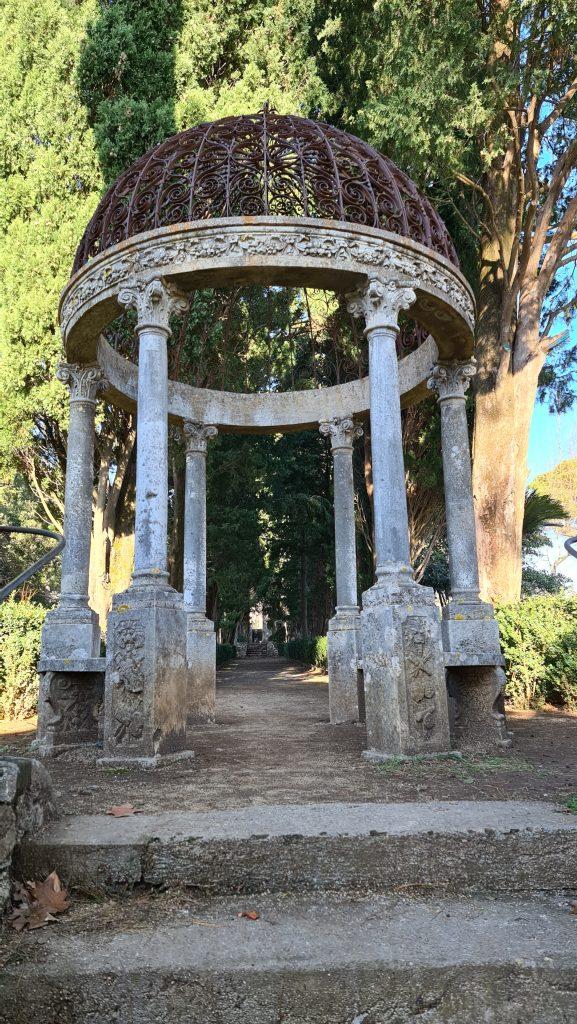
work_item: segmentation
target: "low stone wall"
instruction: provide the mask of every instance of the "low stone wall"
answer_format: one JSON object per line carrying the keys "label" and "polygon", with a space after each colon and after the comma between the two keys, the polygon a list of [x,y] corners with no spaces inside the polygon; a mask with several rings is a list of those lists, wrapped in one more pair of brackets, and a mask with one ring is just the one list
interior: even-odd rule
{"label": "low stone wall", "polygon": [[0,761],[0,915],[8,907],[11,887],[11,865],[15,848],[24,838],[29,838],[51,817],[55,815],[54,798],[50,776],[41,763],[35,759],[19,757],[3,757]]}

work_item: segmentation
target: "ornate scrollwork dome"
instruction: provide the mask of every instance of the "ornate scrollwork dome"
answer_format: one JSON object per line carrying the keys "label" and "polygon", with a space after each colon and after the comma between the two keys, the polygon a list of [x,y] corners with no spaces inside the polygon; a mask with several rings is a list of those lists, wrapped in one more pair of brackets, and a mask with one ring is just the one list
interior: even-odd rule
{"label": "ornate scrollwork dome", "polygon": [[254,115],[229,117],[183,131],[151,149],[120,176],[104,196],[86,230],[77,251],[74,272],[95,255],[124,240],[159,227],[213,218],[272,215],[343,221],[382,229],[417,241],[448,258],[458,267],[456,252],[444,224],[428,200],[420,194],[413,182],[392,162],[360,139],[326,124],[299,117],[282,115],[266,108]]}

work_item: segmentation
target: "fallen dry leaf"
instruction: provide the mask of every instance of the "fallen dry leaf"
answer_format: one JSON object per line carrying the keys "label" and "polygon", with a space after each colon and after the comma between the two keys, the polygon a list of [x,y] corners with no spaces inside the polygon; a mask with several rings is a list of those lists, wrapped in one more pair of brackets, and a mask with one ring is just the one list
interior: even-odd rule
{"label": "fallen dry leaf", "polygon": [[122,805],[116,805],[110,808],[106,813],[112,816],[119,817],[130,816],[141,812],[130,804],[124,804]]}
{"label": "fallen dry leaf", "polygon": [[577,915],[577,901],[574,901],[570,903],[570,913],[576,915]]}
{"label": "fallen dry leaf", "polygon": [[13,896],[14,902],[18,904],[9,916],[9,921],[13,929],[19,932],[25,929],[34,930],[45,926],[51,922],[57,921],[55,915],[62,913],[70,907],[70,901],[67,890],[63,888],[57,873],[53,871],[44,881],[29,881],[24,884],[18,883],[14,886]]}
{"label": "fallen dry leaf", "polygon": [[252,921],[256,921],[260,918],[260,914],[255,910],[245,910],[238,913],[238,918],[245,918]]}

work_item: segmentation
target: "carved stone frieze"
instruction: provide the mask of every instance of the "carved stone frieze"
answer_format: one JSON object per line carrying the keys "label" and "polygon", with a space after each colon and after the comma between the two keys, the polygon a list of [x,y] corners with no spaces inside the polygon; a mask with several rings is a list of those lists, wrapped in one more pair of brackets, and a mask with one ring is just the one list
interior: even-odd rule
{"label": "carved stone frieze", "polygon": [[405,667],[405,675],[409,708],[409,716],[415,730],[426,740],[431,736],[435,729],[437,720],[436,674],[437,653],[428,622],[424,617],[408,616],[403,623],[403,643]]}
{"label": "carved stone frieze", "polygon": [[330,437],[332,450],[333,452],[342,448],[352,449],[354,441],[362,436],[363,432],[362,426],[349,417],[344,417],[340,418],[335,418],[329,421],[322,422],[319,427],[321,434]]}
{"label": "carved stone frieze", "polygon": [[114,683],[112,706],[113,727],[111,738],[114,743],[127,747],[141,739],[144,728],[144,691],[146,683],[145,644],[145,631],[140,621],[128,617],[114,623],[114,653],[112,666]]}
{"label": "carved stone frieze", "polygon": [[150,285],[150,273],[161,275],[193,268],[198,263],[232,265],[249,257],[260,259],[265,263],[293,264],[301,267],[310,261],[313,266],[319,261],[358,269],[371,268],[386,271],[387,277],[399,281],[410,281],[422,291],[438,295],[459,312],[471,328],[474,322],[474,307],[470,293],[456,270],[433,253],[421,253],[386,239],[368,235],[364,237],[317,226],[310,230],[284,226],[254,226],[253,231],[241,225],[227,228],[204,227],[177,234],[172,232],[169,238],[148,242],[98,260],[93,268],[89,264],[66,294],[62,303],[60,317],[64,334],[82,306],[95,300],[102,293],[119,292],[143,274]]}
{"label": "carved stone frieze", "polygon": [[108,382],[98,364],[83,364],[61,363],[57,369],[56,374],[58,379],[70,387],[70,402],[82,401],[95,403],[99,392],[108,388]]}
{"label": "carved stone frieze", "polygon": [[464,361],[456,361],[439,362],[434,366],[426,386],[437,394],[439,402],[449,399],[464,399],[470,384],[476,373],[476,364],[475,359]]}

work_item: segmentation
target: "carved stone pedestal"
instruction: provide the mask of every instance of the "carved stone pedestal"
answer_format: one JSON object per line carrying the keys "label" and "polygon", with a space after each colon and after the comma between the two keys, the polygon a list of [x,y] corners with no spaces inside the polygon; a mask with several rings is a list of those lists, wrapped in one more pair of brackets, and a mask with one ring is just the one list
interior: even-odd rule
{"label": "carved stone pedestal", "polygon": [[464,752],[490,751],[496,747],[502,749],[512,746],[512,737],[507,728],[503,702],[503,691],[505,683],[505,673],[500,666],[479,664],[448,668],[447,679],[449,697],[452,738],[456,747]]}
{"label": "carved stone pedestal", "polygon": [[96,743],[100,738],[104,686],[105,658],[99,658],[74,660],[69,659],[43,658],[38,663],[40,683],[37,738],[33,746],[40,756],[46,757],[82,744]]}
{"label": "carved stone pedestal", "polygon": [[331,724],[344,724],[359,721],[364,713],[364,701],[359,699],[359,693],[362,697],[362,674],[359,670],[359,662],[361,646],[360,615],[357,609],[337,608],[336,614],[329,622],[327,640],[329,686],[329,703]]}
{"label": "carved stone pedestal", "polygon": [[187,729],[197,724],[213,723],[215,718],[216,678],[216,636],[213,623],[203,615],[195,613],[187,613],[187,662],[188,684],[187,709]]}
{"label": "carved stone pedestal", "polygon": [[496,621],[492,604],[477,600],[468,602],[456,600],[452,600],[443,608],[442,621],[443,646],[446,652],[461,656],[465,664],[470,657],[477,661],[484,658],[486,663],[499,665],[502,661],[498,623]]}
{"label": "carved stone pedestal", "polygon": [[432,590],[415,584],[408,578],[392,575],[381,580],[363,595],[363,607],[361,617],[367,734],[367,758],[371,760],[402,755],[432,754],[449,751],[450,744],[444,660],[441,639],[441,625]]}
{"label": "carved stone pedestal", "polygon": [[186,639],[186,617],[181,596],[169,587],[161,585],[132,587],[122,594],[115,596],[108,622],[104,728],[104,762],[134,762],[153,767],[162,759],[192,756],[186,742],[187,684]]}

